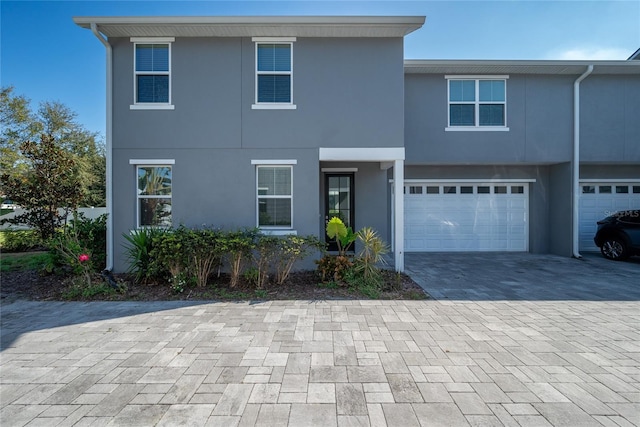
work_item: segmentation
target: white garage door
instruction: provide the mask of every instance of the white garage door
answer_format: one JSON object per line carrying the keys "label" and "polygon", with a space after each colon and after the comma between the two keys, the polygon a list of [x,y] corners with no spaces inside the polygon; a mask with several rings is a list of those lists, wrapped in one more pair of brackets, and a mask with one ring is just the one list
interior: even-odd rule
{"label": "white garage door", "polygon": [[405,206],[404,210],[405,238],[405,252],[454,251],[528,251],[528,182],[501,183],[407,182],[405,186]]}
{"label": "white garage door", "polygon": [[597,229],[597,221],[602,219],[617,211],[632,209],[640,209],[640,183],[620,182],[581,182],[580,186],[579,215],[579,250],[586,252],[600,250],[594,245],[593,238]]}

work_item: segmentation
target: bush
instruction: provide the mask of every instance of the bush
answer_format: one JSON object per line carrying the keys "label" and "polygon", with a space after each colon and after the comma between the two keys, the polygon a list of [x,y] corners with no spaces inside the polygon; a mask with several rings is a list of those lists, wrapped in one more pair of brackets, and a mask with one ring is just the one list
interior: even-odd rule
{"label": "bush", "polygon": [[288,277],[296,262],[308,256],[312,252],[324,247],[324,244],[319,241],[315,236],[303,236],[290,235],[280,238],[276,246],[275,262],[276,266],[276,283],[281,286]]}
{"label": "bush", "polygon": [[242,273],[243,260],[250,257],[252,249],[254,248],[254,241],[257,235],[257,230],[242,230],[227,232],[221,234],[221,248],[223,253],[227,253],[225,257],[229,264],[230,280],[230,286],[234,288],[237,284]]}
{"label": "bush", "polygon": [[92,255],[92,263],[95,271],[103,271],[106,267],[106,226],[107,214],[101,215],[95,219],[86,218],[83,213],[78,214],[74,214],[74,218],[70,222],[69,229],[76,235],[78,240]]}
{"label": "bush", "polygon": [[131,234],[122,234],[127,242],[125,245],[125,255],[129,263],[129,267],[128,272],[134,274],[135,282],[144,282],[151,278],[155,273],[153,268],[151,254],[153,250],[153,244],[157,237],[166,232],[164,229],[152,228],[144,228],[132,231]]}
{"label": "bush", "polygon": [[222,258],[224,246],[221,242],[221,233],[219,230],[209,229],[187,230],[184,246],[188,259],[188,270],[194,276],[197,286],[202,287],[206,286],[209,277],[214,270],[220,266]]}
{"label": "bush", "polygon": [[5,230],[1,232],[2,238],[0,241],[0,246],[3,252],[23,252],[42,248],[44,244],[38,232],[31,230]]}

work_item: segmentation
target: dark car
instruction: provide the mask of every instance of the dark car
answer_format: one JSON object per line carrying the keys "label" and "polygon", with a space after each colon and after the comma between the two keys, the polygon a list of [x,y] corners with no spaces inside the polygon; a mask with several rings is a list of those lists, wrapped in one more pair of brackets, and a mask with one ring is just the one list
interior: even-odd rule
{"label": "dark car", "polygon": [[627,210],[618,212],[598,222],[598,229],[594,239],[595,244],[599,247],[603,256],[609,259],[616,260],[622,260],[634,255],[640,255],[640,210]]}

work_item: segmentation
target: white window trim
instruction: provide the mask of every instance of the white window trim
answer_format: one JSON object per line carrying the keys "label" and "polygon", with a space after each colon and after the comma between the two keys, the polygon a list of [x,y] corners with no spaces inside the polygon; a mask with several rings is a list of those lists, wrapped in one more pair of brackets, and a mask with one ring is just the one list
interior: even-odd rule
{"label": "white window trim", "polygon": [[294,165],[298,164],[296,159],[289,159],[287,160],[251,160],[251,164],[254,165],[271,165],[275,166],[282,165]]}
{"label": "white window trim", "polygon": [[[252,160],[252,165],[255,165],[255,178],[256,200],[256,227],[260,229],[263,233],[273,235],[278,235],[297,234],[297,231],[293,229],[294,217],[294,211],[293,198],[294,194],[293,190],[294,186],[293,179],[293,165],[297,164],[297,160],[289,160],[282,163],[272,163],[273,161],[265,160]],[[261,167],[287,167],[290,169],[291,179],[291,188],[290,195],[280,196],[282,195],[259,195],[258,170]],[[266,199],[291,199],[291,224],[289,227],[283,226],[261,226],[259,222],[260,211],[259,202],[261,198]],[[260,163],[253,163],[255,162],[262,162]]]}
{"label": "white window trim", "polygon": [[[293,68],[293,43],[296,42],[296,37],[253,37],[252,41],[255,45],[254,63],[255,61],[254,70],[255,74],[254,81],[254,104],[252,104],[251,108],[257,110],[296,110],[297,106],[293,102],[294,98],[293,81],[294,81]],[[290,75],[290,102],[286,103],[272,103],[258,102],[258,77],[260,74],[277,75]],[[290,61],[290,71],[258,71],[258,46],[261,44],[285,44],[289,45],[291,54]]]}
{"label": "white window trim", "polygon": [[[137,193],[139,192],[138,183],[138,171],[139,167],[146,167],[150,166],[155,167],[168,167],[172,169],[171,195],[167,196],[163,195],[145,196],[141,198],[152,199],[152,198],[159,199],[169,199],[172,203],[173,191],[173,165],[175,164],[175,160],[171,159],[160,159],[156,160],[144,159],[130,159],[129,164],[135,166],[135,174],[136,210],[136,230],[147,228],[155,228],[152,226],[144,226],[140,224],[140,201],[141,195]],[[164,228],[162,227],[154,227],[157,228]]]}
{"label": "white window trim", "polygon": [[[481,131],[509,131],[507,116],[507,85],[508,75],[444,75],[447,82],[447,125],[444,131],[470,131],[474,132]],[[484,80],[505,80],[505,101],[501,102],[492,102],[504,105],[504,126],[481,126],[479,118],[480,110],[479,106],[488,102],[481,102],[479,95],[479,81]],[[450,99],[450,82],[453,80],[474,80],[475,84],[475,102],[454,102],[454,104],[461,104],[474,105],[474,126],[450,126],[450,107],[452,103]]]}
{"label": "white window trim", "polygon": [[[134,103],[130,106],[130,110],[174,110],[175,107],[172,103],[172,44],[176,39],[173,37],[131,37],[129,41],[133,43],[133,99]],[[136,69],[136,48],[138,44],[168,44],[168,72],[138,72]],[[169,97],[167,103],[143,103],[137,102],[137,74],[152,75],[168,75],[169,87],[168,86]]]}

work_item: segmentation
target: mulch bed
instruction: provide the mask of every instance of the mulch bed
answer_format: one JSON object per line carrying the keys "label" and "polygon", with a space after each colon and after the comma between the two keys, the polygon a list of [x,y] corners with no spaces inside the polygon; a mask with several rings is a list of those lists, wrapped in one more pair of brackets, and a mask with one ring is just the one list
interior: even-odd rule
{"label": "mulch bed", "polygon": [[[152,301],[185,300],[221,300],[226,301],[249,300],[324,300],[347,299],[369,299],[356,289],[343,286],[321,284],[316,272],[294,272],[284,285],[271,284],[256,292],[255,287],[242,282],[234,288],[229,287],[228,278],[224,274],[219,277],[211,277],[208,286],[201,288],[188,286],[181,292],[173,292],[169,283],[136,284],[130,275],[123,274],[114,276],[121,287],[120,291],[111,290],[98,274],[94,277],[91,290],[76,278],[62,275],[43,275],[35,271],[14,271],[1,274],[0,299],[5,302],[21,299],[40,301]],[[385,271],[386,286],[380,294],[379,299],[426,299],[430,297],[408,275]]]}

